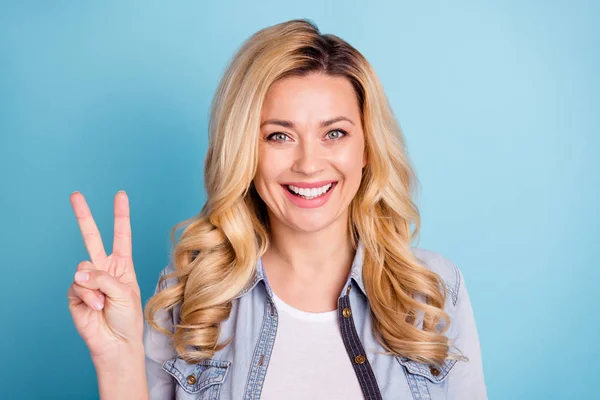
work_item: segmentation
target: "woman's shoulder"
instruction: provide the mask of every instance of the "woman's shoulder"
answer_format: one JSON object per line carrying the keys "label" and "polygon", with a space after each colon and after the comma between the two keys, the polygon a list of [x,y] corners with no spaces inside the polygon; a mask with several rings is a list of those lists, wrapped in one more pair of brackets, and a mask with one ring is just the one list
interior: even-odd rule
{"label": "woman's shoulder", "polygon": [[416,247],[412,247],[411,249],[416,258],[420,261],[422,265],[429,269],[440,277],[446,286],[448,294],[448,299],[452,302],[452,306],[456,305],[458,298],[459,291],[462,280],[462,274],[459,268],[448,258],[438,252],[432,250]]}
{"label": "woman's shoulder", "polygon": [[[411,247],[412,254],[419,260],[421,264],[435,273],[441,278],[447,288],[449,296],[454,306],[456,304],[462,279],[462,274],[459,268],[450,259],[438,252],[420,247]],[[160,271],[159,278],[159,282],[156,289],[159,291],[172,286],[177,282],[177,277],[170,277],[166,279],[162,278],[176,271],[171,261]]]}

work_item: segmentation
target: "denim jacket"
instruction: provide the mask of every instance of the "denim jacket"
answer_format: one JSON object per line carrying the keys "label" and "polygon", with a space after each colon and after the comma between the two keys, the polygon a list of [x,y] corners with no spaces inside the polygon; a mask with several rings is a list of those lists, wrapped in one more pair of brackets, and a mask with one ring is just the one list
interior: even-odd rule
{"label": "denim jacket", "polygon": [[[453,263],[436,252],[413,247],[412,252],[422,263],[441,277],[447,288],[445,311],[449,313],[451,322],[447,336],[470,361],[446,360],[440,369],[399,356],[387,355],[373,333],[371,315],[362,276],[363,246],[360,241],[349,276],[338,301],[339,321],[344,343],[362,389],[365,399],[464,400],[487,400],[479,340],[472,309],[462,273]],[[234,299],[229,318],[221,324],[221,341],[234,337],[230,343],[211,358],[192,364],[186,362],[176,354],[170,338],[145,324],[144,343],[146,357],[146,369],[150,399],[205,400],[228,399],[260,399],[261,392],[277,330],[278,314],[262,264],[262,259],[258,259],[254,280]],[[179,304],[168,312],[164,311],[156,316],[158,323],[172,332],[179,319]],[[174,283],[174,277],[155,287],[157,292]],[[174,271],[171,263],[160,272],[162,276]]]}

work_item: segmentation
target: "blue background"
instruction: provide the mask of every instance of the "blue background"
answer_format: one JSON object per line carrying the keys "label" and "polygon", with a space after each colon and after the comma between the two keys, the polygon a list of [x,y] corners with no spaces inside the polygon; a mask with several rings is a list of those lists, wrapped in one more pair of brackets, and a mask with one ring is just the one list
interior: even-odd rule
{"label": "blue background", "polygon": [[129,193],[132,210],[134,257],[144,300],[148,298],[168,257],[170,227],[199,211],[205,199],[202,168],[207,144],[208,106],[220,76],[237,47],[256,30],[293,18],[311,17],[325,33],[335,33],[357,47],[376,68],[404,130],[422,188],[419,199],[423,220],[420,246],[440,252],[456,263],[465,275],[480,334],[488,392],[491,399],[590,399],[598,380],[599,279],[600,129],[600,7],[593,1],[367,1],[303,1],[298,3],[223,1],[209,4],[198,1],[102,1],[4,2],[0,7],[0,135],[2,287],[0,303],[0,399],[97,399],[95,372],[86,348],[72,324],[65,296],[78,262],[88,259],[68,198],[77,189],[86,196],[110,252],[114,193],[123,188]]}

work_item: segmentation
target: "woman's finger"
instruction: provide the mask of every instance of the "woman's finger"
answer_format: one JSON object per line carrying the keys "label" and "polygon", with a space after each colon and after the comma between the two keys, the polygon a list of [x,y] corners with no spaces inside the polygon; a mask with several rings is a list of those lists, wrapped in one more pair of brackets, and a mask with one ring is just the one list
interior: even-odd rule
{"label": "woman's finger", "polygon": [[96,225],[86,201],[83,195],[79,192],[75,192],[70,196],[71,204],[76,216],[85,245],[91,260],[98,268],[102,268],[106,262],[107,256],[102,241],[100,233]]}
{"label": "woman's finger", "polygon": [[[129,202],[128,197],[125,191],[121,191],[116,194],[114,201],[114,225],[113,254],[123,258],[132,258],[132,245]],[[132,263],[127,264],[132,266]]]}
{"label": "woman's finger", "polygon": [[77,283],[73,283],[69,288],[67,295],[69,300],[69,304],[77,305],[82,302],[86,304],[89,307],[95,310],[101,310],[104,306],[104,297],[99,297],[93,290],[89,289],[83,287],[78,285]]}
{"label": "woman's finger", "polygon": [[75,282],[79,285],[89,289],[98,289],[108,297],[112,299],[128,299],[130,290],[131,290],[129,286],[121,282],[116,278],[107,272],[100,270],[83,270],[81,271],[77,271],[74,277]]}

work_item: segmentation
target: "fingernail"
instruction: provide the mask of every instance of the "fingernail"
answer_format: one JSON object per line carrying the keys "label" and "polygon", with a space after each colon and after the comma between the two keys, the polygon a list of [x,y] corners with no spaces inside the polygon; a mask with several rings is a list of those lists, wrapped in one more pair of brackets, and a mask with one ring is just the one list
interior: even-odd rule
{"label": "fingernail", "polygon": [[85,271],[80,271],[76,272],[74,279],[78,282],[84,282],[89,280],[89,273]]}
{"label": "fingernail", "polygon": [[119,190],[118,194],[119,193],[125,193],[125,190]]}
{"label": "fingernail", "polygon": [[94,308],[97,310],[101,310],[103,308],[103,304],[97,301],[96,300],[93,304]]}
{"label": "fingernail", "polygon": [[99,295],[99,297],[101,302],[104,303],[105,297],[101,292]]}

